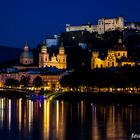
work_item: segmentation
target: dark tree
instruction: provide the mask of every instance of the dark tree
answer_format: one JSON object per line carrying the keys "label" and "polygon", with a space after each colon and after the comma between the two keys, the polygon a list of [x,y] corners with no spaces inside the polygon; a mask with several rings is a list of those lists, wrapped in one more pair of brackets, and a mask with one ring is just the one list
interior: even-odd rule
{"label": "dark tree", "polygon": [[33,84],[35,87],[41,87],[43,85],[42,78],[38,76],[34,79]]}
{"label": "dark tree", "polygon": [[30,76],[22,76],[20,80],[20,84],[24,86],[25,87],[27,87],[29,85],[30,81]]}
{"label": "dark tree", "polygon": [[10,78],[6,80],[5,85],[7,86],[18,87],[19,85],[19,81],[13,78]]}

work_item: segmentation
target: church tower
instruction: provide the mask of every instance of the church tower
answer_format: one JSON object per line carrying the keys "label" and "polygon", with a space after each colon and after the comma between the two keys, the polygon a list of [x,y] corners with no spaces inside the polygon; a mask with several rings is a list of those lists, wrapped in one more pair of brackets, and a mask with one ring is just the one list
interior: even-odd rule
{"label": "church tower", "polygon": [[67,55],[65,53],[65,49],[63,43],[63,41],[61,41],[61,46],[59,48],[59,55],[58,53],[57,58],[60,70],[61,69],[66,69],[67,67]]}
{"label": "church tower", "polygon": [[41,53],[39,55],[39,67],[46,67],[46,63],[49,62],[49,54],[47,52],[47,48],[45,43],[44,42],[41,48]]}

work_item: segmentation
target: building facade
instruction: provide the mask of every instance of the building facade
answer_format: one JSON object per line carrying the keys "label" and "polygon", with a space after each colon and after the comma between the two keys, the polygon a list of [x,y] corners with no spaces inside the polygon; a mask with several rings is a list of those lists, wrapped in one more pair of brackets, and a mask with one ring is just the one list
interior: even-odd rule
{"label": "building facade", "polygon": [[140,30],[140,22],[126,22],[125,25],[125,29],[129,29]]}
{"label": "building facade", "polygon": [[100,68],[118,67],[119,65],[119,67],[127,65],[135,66],[136,62],[132,61],[128,58],[127,50],[125,46],[122,44],[122,40],[120,38],[119,41],[117,45],[115,45],[113,50],[109,50],[107,54],[107,56],[103,61],[99,56],[99,52],[94,52],[92,53],[91,64],[91,69]]}
{"label": "building facade", "polygon": [[99,34],[104,34],[105,32],[119,30],[123,30],[124,28],[124,18],[122,17],[118,17],[116,18],[108,18],[110,19],[104,18],[98,19],[98,24],[96,25],[89,24],[77,26],[71,26],[70,24],[66,24],[66,32],[77,31],[87,31],[91,33],[97,32]]}
{"label": "building facade", "polygon": [[107,19],[103,18],[98,20],[98,28],[97,31],[98,29],[98,34],[104,34],[105,32],[119,30],[123,30],[124,28],[124,18],[122,17],[116,17],[118,18],[113,18]]}
{"label": "building facade", "polygon": [[45,44],[43,46],[42,44],[41,53],[39,55],[39,65],[40,69],[42,67],[55,67],[59,69],[66,69],[67,67],[67,55],[65,53],[65,49],[63,45],[63,42],[59,48],[59,54],[55,55],[54,53],[52,57],[49,56],[51,55],[47,52],[47,48]]}
{"label": "building facade", "polygon": [[19,72],[15,73],[4,73],[0,74],[0,87],[3,87],[7,79],[12,78],[17,80],[20,81],[22,76],[29,77],[30,77],[29,80],[30,78],[29,82],[29,86],[33,86],[33,82],[34,80],[37,76],[41,77],[41,78],[43,82],[43,87],[49,90],[55,90],[55,89],[60,87],[59,81],[60,77],[60,74],[56,74],[58,75],[54,74],[53,75],[47,74],[39,74],[24,72]]}
{"label": "building facade", "polygon": [[70,24],[66,24],[66,32],[79,31],[87,31],[91,33],[96,32],[97,32],[97,25],[93,25],[89,24],[77,26],[71,26]]}
{"label": "building facade", "polygon": [[58,46],[60,38],[58,35],[54,35],[54,37],[47,37],[46,40],[46,45],[47,47]]}

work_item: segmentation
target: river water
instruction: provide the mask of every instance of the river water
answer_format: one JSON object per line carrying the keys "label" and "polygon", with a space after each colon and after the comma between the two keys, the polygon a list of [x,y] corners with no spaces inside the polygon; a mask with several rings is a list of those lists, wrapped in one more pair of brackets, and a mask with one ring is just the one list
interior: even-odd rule
{"label": "river water", "polygon": [[26,99],[14,99],[0,98],[0,140],[116,140],[121,140],[130,139],[132,134],[133,133],[140,134],[140,106],[126,105],[127,106],[116,104],[118,105],[111,105],[95,104],[91,102],[80,101],[78,102],[54,101],[47,100],[41,101],[33,101]]}

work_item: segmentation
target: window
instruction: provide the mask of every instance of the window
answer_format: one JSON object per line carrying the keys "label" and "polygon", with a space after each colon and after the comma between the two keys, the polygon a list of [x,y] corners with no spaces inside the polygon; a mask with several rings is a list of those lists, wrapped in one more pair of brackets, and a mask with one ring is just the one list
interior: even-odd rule
{"label": "window", "polygon": [[96,68],[98,68],[98,65],[96,65]]}
{"label": "window", "polygon": [[120,53],[118,53],[118,56],[120,56]]}
{"label": "window", "polygon": [[123,53],[124,58],[125,57],[125,53]]}
{"label": "window", "polygon": [[109,61],[108,63],[108,68],[109,66]]}

